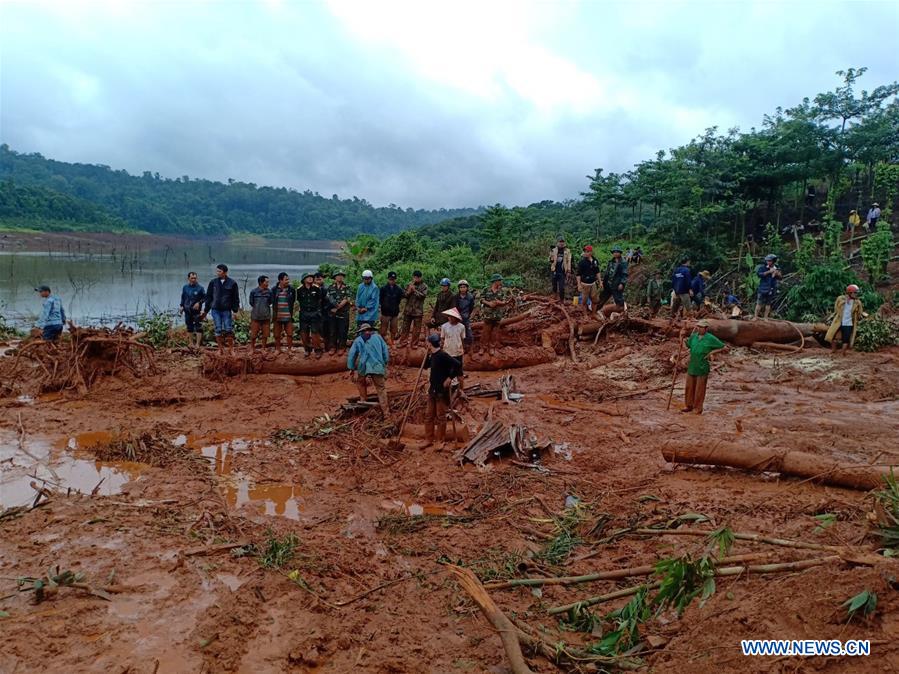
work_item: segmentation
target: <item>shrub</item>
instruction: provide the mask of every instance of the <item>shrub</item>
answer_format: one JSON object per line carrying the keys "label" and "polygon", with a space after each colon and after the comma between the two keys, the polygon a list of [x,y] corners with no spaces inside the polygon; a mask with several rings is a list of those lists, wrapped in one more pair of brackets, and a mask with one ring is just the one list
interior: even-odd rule
{"label": "shrub", "polygon": [[888,227],[882,227],[862,241],[861,248],[861,254],[864,266],[869,275],[871,283],[878,283],[886,274],[886,270],[894,245],[891,231]]}
{"label": "shrub", "polygon": [[139,329],[143,334],[139,340],[144,343],[148,344],[158,349],[167,348],[172,345],[172,322],[170,314],[163,312],[154,312],[150,314],[138,317],[137,323]]}
{"label": "shrub", "polygon": [[899,344],[899,329],[891,323],[885,320],[877,318],[862,320],[858,326],[855,343],[855,348],[860,351],[871,352],[892,345]]}
{"label": "shrub", "polygon": [[845,292],[846,285],[859,282],[852,270],[834,262],[825,262],[813,268],[805,275],[800,283],[792,287],[787,293],[787,317],[791,320],[799,320],[803,315],[825,316],[831,311],[836,298]]}
{"label": "shrub", "polygon": [[0,340],[7,340],[16,338],[21,336],[21,333],[16,329],[8,324],[4,316],[0,315]]}

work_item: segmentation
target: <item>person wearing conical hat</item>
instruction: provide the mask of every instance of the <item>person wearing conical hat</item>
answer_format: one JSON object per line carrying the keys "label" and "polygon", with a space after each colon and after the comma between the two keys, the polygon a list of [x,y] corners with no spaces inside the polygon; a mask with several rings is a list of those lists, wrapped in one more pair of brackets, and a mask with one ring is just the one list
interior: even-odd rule
{"label": "person wearing conical hat", "polygon": [[[440,326],[440,334],[444,351],[449,355],[458,361],[461,369],[463,365],[464,349],[464,343],[466,335],[466,330],[462,321],[462,317],[457,309],[454,307],[442,312],[447,318],[447,322]],[[463,386],[463,376],[459,375],[459,385],[461,390]]]}

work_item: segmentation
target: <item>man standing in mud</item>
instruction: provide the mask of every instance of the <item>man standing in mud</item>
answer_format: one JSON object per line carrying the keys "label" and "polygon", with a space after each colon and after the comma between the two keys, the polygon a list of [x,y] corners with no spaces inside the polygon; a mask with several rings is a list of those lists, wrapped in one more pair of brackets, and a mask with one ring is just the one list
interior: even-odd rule
{"label": "man standing in mud", "polygon": [[662,296],[662,283],[659,270],[655,268],[647,284],[646,302],[650,312],[650,318],[655,318],[661,308]]}
{"label": "man standing in mud", "polygon": [[623,294],[628,276],[628,263],[622,259],[622,249],[616,246],[612,250],[612,258],[607,264],[602,279],[602,289],[596,304],[601,314],[601,309],[611,296],[618,310],[624,310],[625,303]]}
{"label": "man standing in mud", "polygon": [[782,276],[781,272],[776,265],[777,260],[777,256],[773,254],[768,254],[765,258],[764,263],[757,268],[756,273],[759,279],[759,283],[756,306],[753,318],[758,319],[762,309],[764,307],[763,318],[768,319],[776,294],[778,281]]}
{"label": "man standing in mud", "polygon": [[461,317],[461,321],[465,328],[465,333],[464,344],[470,348],[473,342],[473,335],[471,329],[471,317],[475,308],[475,299],[473,294],[469,290],[469,284],[467,280],[461,279],[457,284],[458,291],[454,298],[455,302],[454,305]]}
{"label": "man standing in mud", "polygon": [[63,330],[65,322],[65,313],[60,299],[56,296],[51,294],[50,286],[42,285],[35,289],[43,299],[41,313],[36,325],[41,331],[41,336],[44,341],[53,342],[57,341]]}
{"label": "man standing in mud", "polygon": [[702,415],[710,366],[714,354],[727,349],[727,345],[712,334],[708,332],[709,322],[701,319],[697,324],[697,329],[683,343],[689,353],[685,391],[685,406],[681,411],[685,413],[693,412],[698,415]]}
{"label": "man standing in mud", "polygon": [[439,330],[442,325],[448,321],[447,316],[443,313],[455,305],[455,298],[451,291],[451,283],[449,278],[443,278],[440,282],[441,290],[436,296],[431,318],[429,324],[433,328]]}
{"label": "man standing in mud", "polygon": [[672,323],[681,311],[685,316],[691,315],[692,311],[692,274],[690,266],[690,257],[685,257],[681,259],[680,264],[674,271],[671,278],[673,295],[671,309],[671,321]]}
{"label": "man standing in mud", "polygon": [[484,350],[491,355],[495,354],[496,344],[500,338],[500,323],[503,317],[505,308],[514,302],[514,299],[508,291],[503,288],[503,277],[495,273],[491,278],[491,286],[481,292],[479,311],[484,323],[481,341]]}
{"label": "man standing in mud", "polygon": [[403,290],[397,284],[397,272],[389,271],[387,277],[387,284],[380,288],[379,298],[381,314],[380,334],[392,345],[397,339],[399,335],[399,319],[400,307],[404,294]]}
{"label": "man standing in mud", "polygon": [[402,332],[400,336],[400,343],[406,343],[408,338],[409,346],[417,344],[421,337],[424,303],[428,293],[428,286],[424,283],[421,271],[415,270],[412,275],[412,281],[407,286],[404,293],[405,299],[404,316]]}
{"label": "man standing in mud", "polygon": [[553,293],[557,293],[560,302],[564,302],[567,279],[571,273],[571,251],[567,247],[564,237],[559,237],[556,246],[551,249],[549,258],[551,275],[552,279]]}
{"label": "man standing in mud", "polygon": [[577,270],[576,274],[578,283],[578,288],[581,300],[581,306],[592,314],[596,313],[597,307],[598,293],[596,285],[599,272],[599,263],[593,255],[593,249],[592,245],[585,245],[583,249],[583,254],[577,265]]}
{"label": "man standing in mud", "polygon": [[273,305],[272,309],[274,325],[274,332],[275,354],[281,354],[282,335],[286,337],[287,349],[288,353],[292,352],[293,340],[293,321],[296,292],[290,282],[289,275],[285,272],[279,272],[278,281],[272,297]]}
{"label": "man standing in mud", "polygon": [[248,301],[251,308],[250,347],[252,352],[256,352],[256,341],[261,333],[263,351],[267,348],[272,317],[272,291],[269,287],[269,277],[265,275],[260,275],[257,280],[258,285],[250,293]]}
{"label": "man standing in mud", "polygon": [[314,284],[314,275],[310,273],[305,273],[302,279],[302,284],[297,293],[297,302],[299,306],[299,323],[300,335],[307,358],[314,354],[316,358],[321,358],[323,351],[321,340],[322,316],[324,301],[322,289]]}
{"label": "man standing in mud", "polygon": [[426,426],[426,438],[422,449],[433,446],[435,441],[435,426],[437,450],[445,449],[445,439],[447,419],[446,414],[450,401],[451,380],[462,375],[462,367],[459,360],[454,358],[441,348],[441,339],[439,335],[433,334],[428,337],[429,352],[424,367],[430,369]]}
{"label": "man standing in mud", "polygon": [[187,276],[188,283],[183,286],[179,308],[179,313],[183,314],[191,348],[198,348],[202,345],[203,333],[201,316],[203,305],[205,301],[205,290],[198,284],[198,275],[194,272],[189,272]]}
{"label": "man standing in mud", "polygon": [[357,313],[356,319],[357,327],[363,323],[367,323],[373,327],[375,327],[379,317],[380,296],[379,289],[373,280],[373,271],[365,269],[362,274],[362,282],[358,286],[355,300]]}
{"label": "man standing in mud", "polygon": [[351,298],[351,293],[345,282],[345,272],[337,271],[333,276],[333,282],[327,290],[326,297],[328,329],[326,333],[328,342],[327,347],[332,354],[338,351],[342,352],[346,350],[349,325],[349,318]]}
{"label": "man standing in mud", "polygon": [[364,322],[359,324],[357,335],[349,351],[347,362],[351,380],[357,384],[361,401],[367,400],[368,395],[367,382],[370,379],[377,393],[380,408],[385,419],[389,417],[389,403],[385,383],[389,358],[389,351],[386,343],[380,335],[376,333],[370,324]]}
{"label": "man standing in mud", "polygon": [[234,355],[234,334],[233,321],[237,316],[240,309],[240,297],[239,288],[236,282],[228,276],[228,266],[220,263],[216,268],[217,277],[209,282],[206,292],[206,297],[204,311],[201,317],[201,321],[211,312],[213,318],[215,338],[219,353],[223,355],[226,342],[230,354]]}

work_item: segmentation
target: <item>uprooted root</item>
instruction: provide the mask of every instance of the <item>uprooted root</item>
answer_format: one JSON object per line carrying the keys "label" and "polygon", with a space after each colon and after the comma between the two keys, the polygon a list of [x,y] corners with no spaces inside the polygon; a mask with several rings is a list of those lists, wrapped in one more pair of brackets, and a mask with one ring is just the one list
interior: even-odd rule
{"label": "uprooted root", "polygon": [[171,441],[172,431],[163,425],[158,425],[151,429],[138,432],[121,431],[113,435],[111,440],[88,448],[100,461],[127,461],[143,463],[157,467],[164,467],[180,461],[191,461],[204,462],[204,458],[184,445],[178,446]]}

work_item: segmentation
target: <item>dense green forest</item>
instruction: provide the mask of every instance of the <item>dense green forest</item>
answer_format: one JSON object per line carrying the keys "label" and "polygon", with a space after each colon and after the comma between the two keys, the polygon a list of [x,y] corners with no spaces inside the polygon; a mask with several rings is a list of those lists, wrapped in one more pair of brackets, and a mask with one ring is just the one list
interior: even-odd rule
{"label": "dense green forest", "polygon": [[375,207],[362,198],[341,199],[335,194],[330,199],[313,192],[263,186],[235,181],[224,183],[182,176],[173,180],[148,171],[139,177],[103,165],[74,164],[48,159],[39,154],[20,154],[4,144],[0,148],[0,223],[46,229],[50,228],[109,229],[129,228],[152,233],[222,236],[237,233],[248,233],[289,238],[336,239],[364,233],[383,235],[478,212],[476,208],[427,210],[403,209],[397,206]]}
{"label": "dense green forest", "polygon": [[[659,268],[666,279],[677,258],[688,253],[698,267],[715,272],[714,293],[730,289],[752,302],[754,275],[749,271],[763,252],[777,252],[788,276],[778,306],[782,316],[819,320],[848,282],[865,281],[867,306],[876,308],[884,298],[873,289],[886,279],[886,265],[895,252],[891,229],[899,191],[899,82],[878,86],[870,91],[858,88],[865,68],[837,72],[840,82],[836,88],[765,116],[758,128],[720,132],[713,127],[686,145],[658,153],[623,174],[598,169],[589,177],[580,199],[509,208],[498,204],[477,215],[456,218],[388,238],[358,237],[348,245],[355,265],[406,270],[426,259],[425,274],[430,283],[444,275],[467,277],[480,285],[494,271],[511,277],[526,287],[548,286],[547,253],[558,235],[564,235],[577,251],[584,243],[603,244],[598,255],[606,257],[609,243],[644,247],[650,264]],[[879,201],[883,216],[877,232],[852,243],[844,231],[850,210],[856,209],[864,222],[869,206]],[[643,288],[631,286],[628,297],[638,302]]]}

